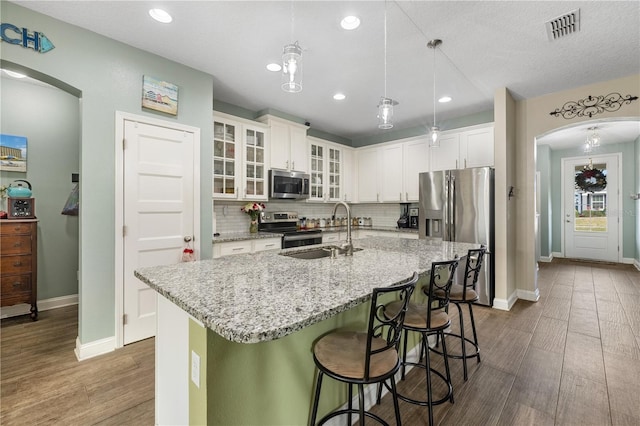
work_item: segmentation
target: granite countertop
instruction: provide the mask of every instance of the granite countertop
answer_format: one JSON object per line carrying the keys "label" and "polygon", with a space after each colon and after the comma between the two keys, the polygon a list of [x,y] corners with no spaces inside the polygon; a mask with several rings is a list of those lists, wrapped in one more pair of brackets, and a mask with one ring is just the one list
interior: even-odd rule
{"label": "granite countertop", "polygon": [[213,243],[240,241],[251,240],[255,239],[276,238],[280,238],[284,235],[282,233],[260,232],[255,233],[245,232],[235,232],[231,233],[226,233],[213,237]]}
{"label": "granite countertop", "polygon": [[[272,238],[279,238],[284,235],[280,233],[260,232],[256,233],[242,232],[233,232],[229,233],[224,233],[213,237],[212,242],[217,243],[251,240],[253,239]],[[358,226],[352,228],[352,231],[361,229],[366,230],[372,230],[392,232],[409,233],[417,234],[419,230],[408,228],[398,228],[394,226]],[[346,232],[346,226],[338,226],[336,227],[329,227],[319,228],[323,233],[342,232]]]}
{"label": "granite countertop", "polygon": [[477,244],[444,242],[439,239],[425,239],[415,240],[384,237],[371,237],[353,242],[355,247],[364,248],[350,257],[340,255],[337,259],[325,258],[307,260],[278,255],[282,253],[310,250],[307,247],[222,257],[216,259],[162,266],[140,268],[134,272],[137,277],[215,332],[228,340],[240,343],[256,343],[280,338],[349,309],[369,299],[373,288],[389,286],[406,280],[416,271],[426,275],[431,262],[452,259],[454,255],[465,256],[469,248],[478,248]]}

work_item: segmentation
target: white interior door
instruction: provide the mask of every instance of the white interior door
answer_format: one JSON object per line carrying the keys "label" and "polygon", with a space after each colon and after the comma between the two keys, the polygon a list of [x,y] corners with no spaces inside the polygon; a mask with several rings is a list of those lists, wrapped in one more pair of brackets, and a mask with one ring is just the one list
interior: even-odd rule
{"label": "white interior door", "polygon": [[156,328],[156,292],[135,277],[133,271],[140,267],[179,263],[185,244],[185,237],[194,237],[194,134],[186,131],[125,120],[124,125],[124,203],[123,282],[124,320],[123,343],[126,344],[154,336]]}
{"label": "white interior door", "polygon": [[[564,159],[563,171],[564,199],[563,219],[565,242],[565,257],[574,258],[615,262],[619,261],[620,200],[619,187],[619,155],[604,155],[574,159]],[[578,188],[580,183],[588,190]],[[601,184],[606,181],[606,185]]]}

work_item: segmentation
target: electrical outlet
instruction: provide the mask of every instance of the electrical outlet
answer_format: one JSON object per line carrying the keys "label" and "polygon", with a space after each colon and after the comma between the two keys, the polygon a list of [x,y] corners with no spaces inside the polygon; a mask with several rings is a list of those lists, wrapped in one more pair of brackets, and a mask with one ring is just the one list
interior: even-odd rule
{"label": "electrical outlet", "polygon": [[191,357],[191,379],[195,386],[199,388],[200,382],[200,357],[196,352],[192,350]]}

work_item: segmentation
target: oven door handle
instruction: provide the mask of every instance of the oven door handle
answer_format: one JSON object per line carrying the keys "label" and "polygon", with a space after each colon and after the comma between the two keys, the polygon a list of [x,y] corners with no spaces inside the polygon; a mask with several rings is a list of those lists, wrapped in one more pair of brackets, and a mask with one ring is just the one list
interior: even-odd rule
{"label": "oven door handle", "polygon": [[321,238],[321,233],[308,233],[310,234],[305,234],[287,235],[283,236],[283,241],[297,241]]}

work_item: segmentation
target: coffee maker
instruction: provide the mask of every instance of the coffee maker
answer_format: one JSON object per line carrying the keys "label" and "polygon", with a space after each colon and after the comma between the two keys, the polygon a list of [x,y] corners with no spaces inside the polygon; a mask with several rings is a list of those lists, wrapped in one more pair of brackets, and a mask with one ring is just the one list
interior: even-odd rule
{"label": "coffee maker", "polygon": [[419,225],[418,226],[419,222],[418,218],[419,214],[419,210],[417,207],[413,207],[408,209],[408,223],[409,223],[408,227],[414,229],[418,229]]}
{"label": "coffee maker", "polygon": [[397,227],[400,228],[409,228],[410,226],[408,209],[408,205],[401,204],[401,215],[397,222]]}

